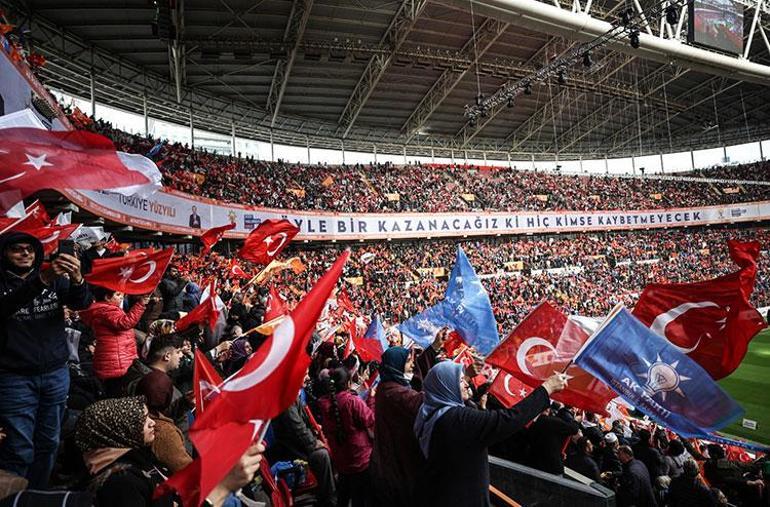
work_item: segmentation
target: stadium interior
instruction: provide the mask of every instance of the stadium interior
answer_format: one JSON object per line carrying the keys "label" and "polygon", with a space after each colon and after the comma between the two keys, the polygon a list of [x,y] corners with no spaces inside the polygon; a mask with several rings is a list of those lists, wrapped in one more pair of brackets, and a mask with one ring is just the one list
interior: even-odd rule
{"label": "stadium interior", "polygon": [[[603,320],[619,303],[632,310],[650,284],[688,284],[727,277],[744,268],[728,241],[759,241],[754,284],[745,301],[766,319],[770,311],[770,7],[765,0],[271,0],[0,0],[0,163],[5,165],[2,128],[29,127],[2,119],[26,111],[37,128],[102,136],[120,153],[145,157],[162,177],[153,194],[128,195],[104,186],[35,189],[22,202],[41,203],[50,217],[66,215],[90,233],[77,237],[84,249],[110,241],[119,251],[174,247],[173,266],[200,290],[216,279],[229,309],[261,294],[253,281],[265,266],[241,256],[249,235],[268,219],[287,219],[298,227],[298,234],[279,257],[299,259],[304,271],[283,270],[271,279],[289,308],[295,308],[340,255],[351,252],[338,286],[362,317],[379,316],[388,334],[449,295],[459,246],[464,251],[491,303],[497,335],[504,340],[545,300],[567,315]],[[730,506],[770,505],[767,447],[770,443],[770,331],[756,334],[736,371],[714,381],[745,410],[718,434],[750,445],[742,477],[760,480],[729,496]],[[659,498],[657,504],[627,502],[614,482],[585,477],[570,468],[558,475],[511,456],[513,445],[490,448],[488,482],[492,505],[713,505]],[[287,487],[294,505],[323,505],[319,474],[317,485]],[[210,253],[200,247],[204,231],[230,224]],[[69,462],[56,464],[59,490],[71,487]],[[635,419],[649,423],[647,412],[631,410]],[[230,505],[253,505],[233,493]],[[0,165],[0,191],[9,178]],[[0,473],[5,457],[0,437]]]}

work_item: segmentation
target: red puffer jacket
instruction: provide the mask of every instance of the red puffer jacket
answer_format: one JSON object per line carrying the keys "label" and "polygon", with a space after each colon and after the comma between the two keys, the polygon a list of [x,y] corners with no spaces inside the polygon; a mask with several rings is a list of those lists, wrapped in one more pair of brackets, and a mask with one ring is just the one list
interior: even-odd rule
{"label": "red puffer jacket", "polygon": [[112,304],[104,302],[96,302],[80,314],[83,321],[93,329],[96,339],[94,358],[94,370],[98,378],[103,380],[120,377],[124,375],[134,360],[138,357],[134,329],[144,312],[145,306],[140,300],[133,305],[127,314],[120,308]]}

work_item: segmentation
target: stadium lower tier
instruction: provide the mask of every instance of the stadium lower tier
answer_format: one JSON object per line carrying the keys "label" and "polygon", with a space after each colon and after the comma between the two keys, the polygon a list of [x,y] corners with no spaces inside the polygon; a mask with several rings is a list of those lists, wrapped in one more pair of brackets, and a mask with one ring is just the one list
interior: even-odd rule
{"label": "stadium lower tier", "polygon": [[[345,273],[346,287],[354,303],[366,313],[378,313],[391,324],[403,321],[444,297],[446,278],[454,262],[457,245],[462,246],[489,293],[501,333],[509,332],[538,302],[546,299],[564,308],[567,312],[596,317],[603,317],[620,301],[631,308],[646,285],[656,282],[690,282],[708,279],[738,270],[728,253],[727,240],[734,239],[759,241],[763,250],[759,259],[759,272],[752,300],[757,307],[770,305],[770,282],[762,274],[768,265],[767,247],[770,243],[770,231],[763,228],[693,228],[687,229],[615,233],[517,237],[464,240],[447,240],[354,245]],[[298,255],[308,269],[298,277],[292,273],[276,285],[289,288],[284,295],[293,303],[304,293],[296,287],[308,288],[328,267],[344,247],[335,243],[322,246],[293,245],[285,255]],[[183,256],[181,264],[194,280],[201,282],[216,273],[233,283],[239,283],[230,273],[230,255],[223,255],[208,263],[197,257]],[[256,273],[258,268],[244,263],[246,273]]]}

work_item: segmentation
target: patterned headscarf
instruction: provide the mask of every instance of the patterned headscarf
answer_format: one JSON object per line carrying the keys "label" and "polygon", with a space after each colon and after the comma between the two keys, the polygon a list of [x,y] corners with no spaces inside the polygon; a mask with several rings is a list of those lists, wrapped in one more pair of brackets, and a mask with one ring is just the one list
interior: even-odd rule
{"label": "patterned headscarf", "polygon": [[79,449],[83,452],[106,448],[140,448],[144,446],[144,439],[143,430],[146,419],[145,412],[145,403],[143,397],[126,397],[128,398],[107,399],[99,401],[87,407],[78,419],[75,430],[75,442]]}

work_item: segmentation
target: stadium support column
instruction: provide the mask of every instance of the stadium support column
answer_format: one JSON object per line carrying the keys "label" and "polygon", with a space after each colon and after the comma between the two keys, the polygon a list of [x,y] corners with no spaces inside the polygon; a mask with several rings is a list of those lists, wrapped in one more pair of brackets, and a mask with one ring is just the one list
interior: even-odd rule
{"label": "stadium support column", "polygon": [[232,153],[233,157],[237,157],[236,140],[236,132],[235,125],[234,121],[231,121],[231,143]]}
{"label": "stadium support column", "polygon": [[691,169],[694,170],[695,168],[694,153],[691,149],[690,151],[691,163]]}
{"label": "stadium support column", "polygon": [[307,136],[305,136],[307,152],[307,160],[308,166],[311,162],[310,147],[309,141],[309,137]]}
{"label": "stadium support column", "polygon": [[[608,174],[609,174],[609,169],[608,160],[606,156],[605,159],[605,173]],[[635,173],[635,169],[633,169],[633,156],[632,159],[632,168],[634,175]]]}
{"label": "stadium support column", "polygon": [[271,128],[269,137],[270,139],[270,145],[271,159],[270,157],[271,162],[275,162],[274,149],[273,133]]}
{"label": "stadium support column", "polygon": [[511,156],[509,151],[507,154],[508,168],[509,166],[509,170],[510,169],[512,165],[511,162]]}
{"label": "stadium support column", "polygon": [[194,134],[193,113],[192,104],[189,109],[189,123],[190,127],[191,147],[194,152],[195,147]]}
{"label": "stadium support column", "polygon": [[90,91],[91,113],[92,117],[96,118],[96,109],[95,86],[95,77],[93,69],[91,69],[90,74]]}
{"label": "stadium support column", "polygon": [[761,140],[759,143],[760,155],[760,159],[765,162],[765,158],[763,148],[763,144]]}
{"label": "stadium support column", "polygon": [[661,153],[659,154],[660,160],[661,173],[665,173],[665,171],[663,163],[663,154]]}
{"label": "stadium support column", "polygon": [[146,90],[143,94],[143,111],[144,127],[144,131],[145,137],[149,137],[149,125],[148,108]]}
{"label": "stadium support column", "polygon": [[341,146],[342,160],[342,164],[345,165],[345,151],[344,140],[340,138]]}
{"label": "stadium support column", "polygon": [[[632,171],[634,176],[636,176],[637,172],[635,161],[635,157],[632,156],[631,158],[632,164]],[[607,160],[605,157],[605,162],[607,162]]]}
{"label": "stadium support column", "polygon": [[435,164],[435,156],[434,149],[435,148],[431,147],[431,163]]}
{"label": "stadium support column", "polygon": [[373,148],[374,160],[375,166],[377,163],[377,145],[375,144],[373,144]]}
{"label": "stadium support column", "polygon": [[403,148],[403,156],[404,164],[406,167],[407,163],[407,160],[406,145],[404,145]]}

